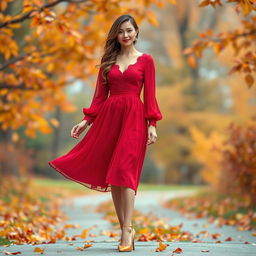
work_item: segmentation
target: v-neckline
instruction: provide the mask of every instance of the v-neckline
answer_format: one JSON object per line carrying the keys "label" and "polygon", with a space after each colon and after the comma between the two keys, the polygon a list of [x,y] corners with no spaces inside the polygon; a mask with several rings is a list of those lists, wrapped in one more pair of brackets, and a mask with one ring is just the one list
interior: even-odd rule
{"label": "v-neckline", "polygon": [[145,53],[144,53],[140,55],[139,55],[134,63],[129,64],[126,69],[122,72],[120,69],[120,68],[119,64],[113,64],[116,65],[119,72],[123,75],[129,68],[129,67],[134,65],[138,63],[139,58],[143,56]]}

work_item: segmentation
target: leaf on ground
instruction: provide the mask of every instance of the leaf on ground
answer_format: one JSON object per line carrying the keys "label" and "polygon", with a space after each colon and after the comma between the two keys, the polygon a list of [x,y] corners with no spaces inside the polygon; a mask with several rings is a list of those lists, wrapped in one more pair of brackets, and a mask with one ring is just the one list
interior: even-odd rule
{"label": "leaf on ground", "polygon": [[3,253],[4,251],[5,255],[14,255],[21,254],[21,252],[20,251],[16,252],[9,252],[4,250]]}
{"label": "leaf on ground", "polygon": [[177,248],[172,252],[175,253],[182,253],[184,251],[182,249],[178,247],[179,248]]}
{"label": "leaf on ground", "polygon": [[41,254],[43,254],[45,251],[45,247],[44,249],[38,248],[40,247],[35,247],[33,251],[33,252],[37,252]]}
{"label": "leaf on ground", "polygon": [[215,239],[216,239],[220,236],[222,235],[219,233],[214,233],[213,235],[212,233],[212,238]]}
{"label": "leaf on ground", "polygon": [[84,249],[88,248],[92,246],[93,245],[88,243],[84,245]]}
{"label": "leaf on ground", "polygon": [[157,252],[164,251],[168,245],[169,244],[165,244],[161,242],[159,242],[159,246],[157,247],[155,251]]}

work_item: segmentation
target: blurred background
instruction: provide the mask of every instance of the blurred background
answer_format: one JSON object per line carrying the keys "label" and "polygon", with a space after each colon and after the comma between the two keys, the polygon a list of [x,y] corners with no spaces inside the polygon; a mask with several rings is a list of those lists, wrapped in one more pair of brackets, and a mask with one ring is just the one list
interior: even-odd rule
{"label": "blurred background", "polygon": [[142,184],[189,185],[209,185],[213,188],[226,193],[237,191],[247,195],[253,204],[256,191],[256,176],[255,81],[255,4],[243,4],[241,0],[231,4],[223,4],[219,1],[172,0],[102,1],[85,1],[3,0],[0,5],[0,99],[0,178],[2,183],[9,176],[20,178],[33,177],[52,179],[64,179],[61,175],[48,166],[47,162],[69,151],[84,135],[77,140],[70,136],[70,129],[83,118],[82,108],[90,106],[96,80],[97,68],[107,34],[112,23],[119,15],[126,13],[132,14],[138,23],[140,32],[136,47],[139,51],[151,54],[155,60],[157,80],[157,99],[164,118],[157,123],[158,140],[155,144],[148,147],[141,179]]}

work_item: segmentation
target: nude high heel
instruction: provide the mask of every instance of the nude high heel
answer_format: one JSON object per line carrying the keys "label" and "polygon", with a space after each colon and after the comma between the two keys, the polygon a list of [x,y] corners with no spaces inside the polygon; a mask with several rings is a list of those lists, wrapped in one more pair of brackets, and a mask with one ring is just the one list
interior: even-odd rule
{"label": "nude high heel", "polygon": [[128,226],[122,226],[125,227],[132,227],[132,231],[131,233],[132,237],[132,241],[131,245],[125,246],[127,245],[120,245],[119,243],[118,248],[119,252],[129,252],[133,250],[135,250],[134,240],[135,236],[135,231],[132,225]]}

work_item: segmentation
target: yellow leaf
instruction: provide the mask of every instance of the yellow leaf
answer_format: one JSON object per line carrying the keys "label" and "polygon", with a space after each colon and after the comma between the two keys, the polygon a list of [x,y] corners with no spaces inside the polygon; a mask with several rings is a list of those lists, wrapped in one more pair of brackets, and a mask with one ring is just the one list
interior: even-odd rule
{"label": "yellow leaf", "polygon": [[47,66],[47,71],[49,72],[53,71],[55,66],[54,63],[49,63]]}
{"label": "yellow leaf", "polygon": [[156,26],[159,26],[159,23],[155,16],[155,14],[151,11],[147,11],[147,17],[150,23]]}
{"label": "yellow leaf", "polygon": [[148,228],[142,228],[144,229],[140,229],[138,233],[141,234],[145,234],[150,232],[150,229]]}
{"label": "yellow leaf", "polygon": [[243,0],[245,1],[241,1],[240,3],[242,7],[243,13],[245,15],[246,15],[253,10],[252,4],[251,4],[249,0]]}
{"label": "yellow leaf", "polygon": [[220,49],[219,45],[220,47],[219,43],[214,43],[213,46],[214,51],[217,56],[220,51]]}
{"label": "yellow leaf", "polygon": [[54,127],[59,127],[59,121],[57,119],[53,118],[49,121],[53,124]]}

